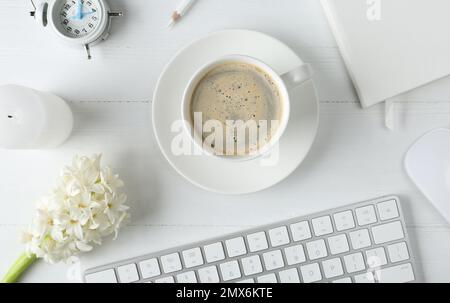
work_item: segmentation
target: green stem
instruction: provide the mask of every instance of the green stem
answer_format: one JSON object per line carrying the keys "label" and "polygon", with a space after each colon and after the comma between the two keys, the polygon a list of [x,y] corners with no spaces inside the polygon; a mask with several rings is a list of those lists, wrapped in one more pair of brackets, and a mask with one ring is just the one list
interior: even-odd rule
{"label": "green stem", "polygon": [[20,256],[12,266],[1,282],[4,283],[13,283],[17,282],[20,277],[26,269],[34,263],[37,259],[36,255],[29,255],[25,253]]}

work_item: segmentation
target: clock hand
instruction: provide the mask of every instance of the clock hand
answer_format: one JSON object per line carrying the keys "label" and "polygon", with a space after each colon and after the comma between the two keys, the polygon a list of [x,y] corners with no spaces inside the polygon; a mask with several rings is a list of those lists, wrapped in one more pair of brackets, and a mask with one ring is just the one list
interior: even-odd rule
{"label": "clock hand", "polygon": [[81,0],[78,0],[77,14],[77,18],[80,20],[83,19],[83,4]]}
{"label": "clock hand", "polygon": [[72,17],[71,15],[71,19],[77,20],[77,19],[81,20],[82,18],[82,4],[81,0],[78,0],[76,10],[73,15]]}
{"label": "clock hand", "polygon": [[94,14],[94,12],[92,11],[88,12],[83,12],[83,16]]}

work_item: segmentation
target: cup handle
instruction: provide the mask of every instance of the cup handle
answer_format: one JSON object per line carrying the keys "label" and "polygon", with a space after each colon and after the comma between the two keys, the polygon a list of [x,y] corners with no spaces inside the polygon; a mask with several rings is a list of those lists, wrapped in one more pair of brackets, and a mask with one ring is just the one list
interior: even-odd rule
{"label": "cup handle", "polygon": [[303,64],[292,70],[280,76],[281,78],[284,82],[288,90],[297,87],[302,84],[308,80],[312,78],[313,74],[312,67],[308,64]]}

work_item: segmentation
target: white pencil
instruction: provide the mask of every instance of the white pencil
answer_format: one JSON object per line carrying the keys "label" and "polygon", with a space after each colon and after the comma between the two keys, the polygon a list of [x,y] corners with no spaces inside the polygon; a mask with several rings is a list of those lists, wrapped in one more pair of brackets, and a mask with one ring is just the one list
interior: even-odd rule
{"label": "white pencil", "polygon": [[196,0],[183,0],[176,10],[173,13],[171,17],[171,19],[168,25],[168,27],[170,27],[174,25],[182,16],[184,16],[189,9],[193,5]]}

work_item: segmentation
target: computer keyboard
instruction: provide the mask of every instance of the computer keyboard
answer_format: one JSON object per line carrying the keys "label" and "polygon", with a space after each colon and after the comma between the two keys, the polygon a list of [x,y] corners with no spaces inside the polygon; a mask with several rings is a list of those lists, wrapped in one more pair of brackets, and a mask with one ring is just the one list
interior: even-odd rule
{"label": "computer keyboard", "polygon": [[346,283],[395,283],[412,282],[416,280],[413,259],[399,198],[391,196],[355,204],[306,216],[296,218],[192,244],[166,250],[87,270],[84,275],[84,281],[90,283],[132,283],[136,282],[159,283],[211,283],[230,282],[253,283],[300,283],[323,282]]}

